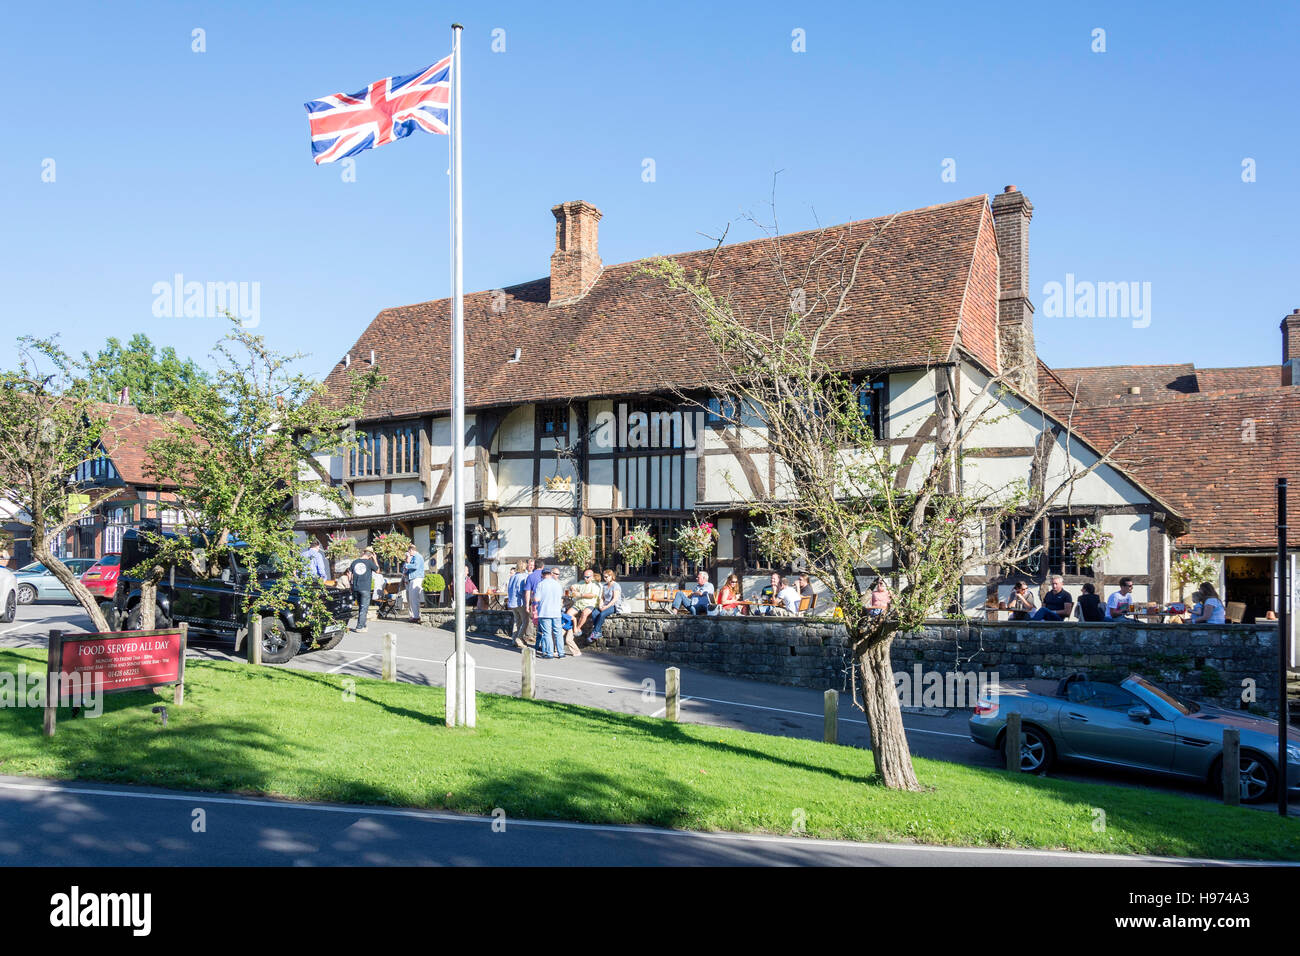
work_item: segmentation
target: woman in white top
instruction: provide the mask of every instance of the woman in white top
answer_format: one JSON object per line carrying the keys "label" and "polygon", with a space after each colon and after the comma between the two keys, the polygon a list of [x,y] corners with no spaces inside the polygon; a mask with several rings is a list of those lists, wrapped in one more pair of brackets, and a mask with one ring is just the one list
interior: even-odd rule
{"label": "woman in white top", "polygon": [[1192,623],[1206,623],[1221,624],[1226,623],[1226,613],[1225,608],[1213,585],[1207,582],[1200,585],[1200,589],[1203,599],[1201,614],[1192,618]]}

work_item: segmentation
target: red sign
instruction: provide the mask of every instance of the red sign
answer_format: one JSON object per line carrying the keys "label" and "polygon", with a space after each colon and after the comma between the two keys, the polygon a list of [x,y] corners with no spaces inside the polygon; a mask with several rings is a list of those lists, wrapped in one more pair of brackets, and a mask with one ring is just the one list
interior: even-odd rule
{"label": "red sign", "polygon": [[184,639],[179,631],[143,631],[99,634],[75,638],[63,637],[59,651],[59,669],[65,682],[69,675],[81,674],[85,686],[97,686],[105,693],[146,688],[179,682],[182,678]]}

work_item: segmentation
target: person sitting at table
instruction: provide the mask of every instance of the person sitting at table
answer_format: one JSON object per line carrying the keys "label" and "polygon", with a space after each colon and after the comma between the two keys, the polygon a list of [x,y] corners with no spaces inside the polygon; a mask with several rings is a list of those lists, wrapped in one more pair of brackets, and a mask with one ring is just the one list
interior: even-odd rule
{"label": "person sitting at table", "polygon": [[807,572],[798,575],[798,580],[797,587],[801,597],[816,598],[816,592],[811,583],[810,576]]}
{"label": "person sitting at table", "polygon": [[1113,620],[1122,618],[1125,614],[1131,612],[1134,607],[1135,601],[1133,594],[1133,578],[1124,576],[1120,581],[1120,590],[1110,595],[1107,601],[1108,617]]}
{"label": "person sitting at table", "polygon": [[1064,583],[1062,575],[1052,575],[1050,579],[1050,590],[1043,596],[1042,605],[1029,619],[1037,621],[1062,621],[1068,618],[1073,608],[1073,596],[1063,588]]}
{"label": "person sitting at table", "polygon": [[731,573],[718,593],[717,610],[718,615],[736,615],[740,613],[740,592],[741,588],[738,575]]}
{"label": "person sitting at table", "polygon": [[876,577],[867,596],[867,613],[871,616],[882,616],[888,608],[893,597],[882,577]]}
{"label": "person sitting at table", "polygon": [[780,588],[777,593],[777,600],[781,602],[780,606],[775,608],[775,613],[779,616],[800,616],[799,608],[801,596],[797,588],[788,580],[782,579]]}
{"label": "person sitting at table", "polygon": [[1106,612],[1096,592],[1096,587],[1091,583],[1084,583],[1081,588],[1082,592],[1078,602],[1078,606],[1082,621],[1087,622],[1103,622],[1107,619]]}
{"label": "person sitting at table", "polygon": [[1226,610],[1212,583],[1205,582],[1200,585],[1200,589],[1203,599],[1203,605],[1199,614],[1193,616],[1192,623],[1199,623],[1222,624],[1226,623]]}
{"label": "person sitting at table", "polygon": [[714,587],[708,578],[708,573],[702,570],[697,573],[697,582],[694,588],[688,592],[684,590],[678,592],[673,601],[671,609],[674,614],[679,611],[700,615],[709,613]]}
{"label": "person sitting at table", "polygon": [[770,577],[770,583],[760,591],[760,605],[754,609],[754,613],[765,615],[771,615],[776,612],[777,600],[777,595],[781,587],[781,577],[779,573],[772,573]]}
{"label": "person sitting at table", "polygon": [[1037,608],[1037,604],[1033,594],[1028,588],[1027,584],[1024,580],[1016,582],[1008,603],[1008,608],[1011,612],[1010,621],[1022,621],[1029,620],[1031,615]]}

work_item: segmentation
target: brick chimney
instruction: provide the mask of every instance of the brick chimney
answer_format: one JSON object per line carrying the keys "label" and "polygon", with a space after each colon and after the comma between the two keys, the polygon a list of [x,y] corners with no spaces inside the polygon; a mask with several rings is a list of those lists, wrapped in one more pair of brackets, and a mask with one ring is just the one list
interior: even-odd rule
{"label": "brick chimney", "polygon": [[1009,185],[991,201],[999,253],[999,341],[1002,366],[1004,370],[1020,366],[1019,370],[1011,375],[1012,381],[1023,391],[1035,399],[1038,394],[1037,358],[1034,337],[1033,315],[1034,309],[1029,297],[1028,234],[1034,206],[1014,185]]}
{"label": "brick chimney", "polygon": [[602,264],[599,256],[597,234],[601,212],[592,204],[581,200],[562,203],[551,209],[556,221],[556,246],[551,258],[550,304],[555,305],[574,300],[585,294],[600,275]]}
{"label": "brick chimney", "polygon": [[1280,326],[1283,338],[1282,361],[1282,384],[1300,386],[1300,307],[1284,317]]}

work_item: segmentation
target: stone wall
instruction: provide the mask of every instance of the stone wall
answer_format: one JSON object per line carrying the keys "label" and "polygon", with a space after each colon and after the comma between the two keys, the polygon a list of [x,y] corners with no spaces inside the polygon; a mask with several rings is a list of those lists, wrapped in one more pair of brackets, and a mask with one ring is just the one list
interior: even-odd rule
{"label": "stone wall", "polygon": [[[917,634],[896,638],[891,652],[895,671],[912,673],[917,663],[926,671],[996,671],[1002,679],[1058,678],[1083,670],[1095,679],[1117,681],[1136,671],[1174,692],[1239,708],[1244,681],[1254,681],[1255,701],[1263,711],[1275,712],[1277,697],[1277,627],[1264,625],[1146,625],[1130,623],[931,622]],[[603,626],[604,640],[592,650],[719,672],[732,676],[817,689],[846,688],[846,635],[843,626],[823,618],[691,617],[655,613],[614,615]]]}

